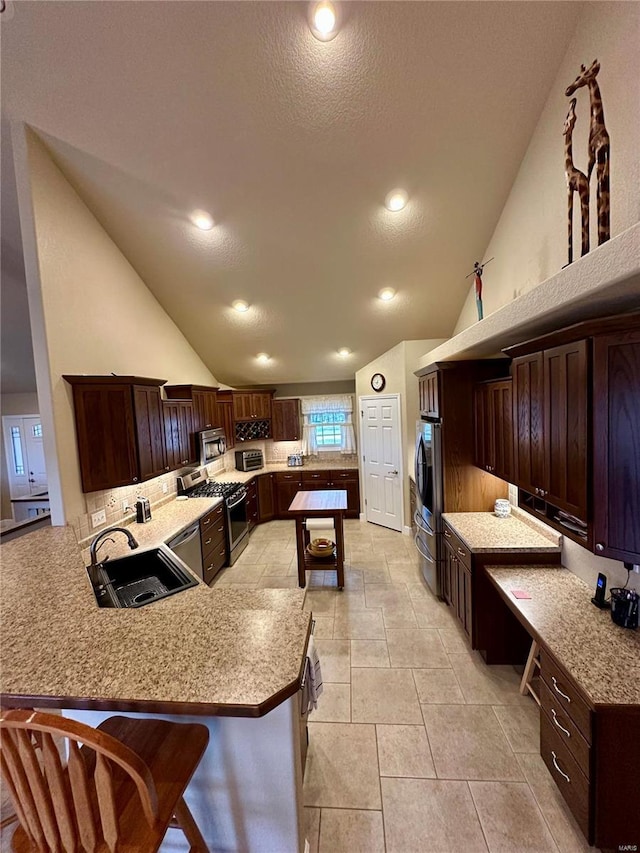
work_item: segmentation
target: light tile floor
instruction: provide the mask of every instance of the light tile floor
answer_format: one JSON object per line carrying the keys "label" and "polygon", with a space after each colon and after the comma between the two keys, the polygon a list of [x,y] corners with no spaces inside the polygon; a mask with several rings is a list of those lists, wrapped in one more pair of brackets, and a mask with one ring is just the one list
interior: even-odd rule
{"label": "light tile floor", "polygon": [[[312,853],[412,853],[489,851],[493,853],[571,853],[590,850],[539,755],[539,712],[533,700],[518,693],[520,675],[513,667],[489,667],[474,653],[448,607],[434,597],[423,583],[411,538],[369,523],[345,521],[346,562],[345,591],[336,590],[335,571],[309,571],[304,607],[314,614],[316,643],[322,663],[325,691],[309,723],[310,742],[304,788],[308,838]],[[258,527],[237,564],[221,572],[216,585],[248,588],[297,587],[294,523],[278,520]]]}

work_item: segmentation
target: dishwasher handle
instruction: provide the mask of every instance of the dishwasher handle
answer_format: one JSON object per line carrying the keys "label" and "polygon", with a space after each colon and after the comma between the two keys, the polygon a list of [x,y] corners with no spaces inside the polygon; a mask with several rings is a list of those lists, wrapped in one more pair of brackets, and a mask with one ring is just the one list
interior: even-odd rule
{"label": "dishwasher handle", "polygon": [[169,541],[166,545],[172,550],[192,540],[195,536],[199,535],[200,529],[198,523],[192,525]]}

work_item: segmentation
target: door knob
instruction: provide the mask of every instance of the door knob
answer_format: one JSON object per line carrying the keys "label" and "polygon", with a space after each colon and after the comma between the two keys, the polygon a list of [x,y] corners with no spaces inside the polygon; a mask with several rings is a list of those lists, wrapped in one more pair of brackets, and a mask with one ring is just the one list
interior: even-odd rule
{"label": "door knob", "polygon": [[388,473],[392,475],[397,475],[398,473],[397,469],[389,472]]}

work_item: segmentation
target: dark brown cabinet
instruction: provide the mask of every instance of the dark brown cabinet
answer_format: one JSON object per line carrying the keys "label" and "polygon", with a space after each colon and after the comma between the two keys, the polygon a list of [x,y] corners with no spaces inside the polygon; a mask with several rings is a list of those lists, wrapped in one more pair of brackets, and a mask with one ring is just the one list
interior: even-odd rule
{"label": "dark brown cabinet", "polygon": [[196,432],[221,426],[218,422],[217,388],[197,385],[174,385],[165,387],[165,392],[168,399],[175,400],[191,400],[193,408],[193,431]]}
{"label": "dark brown cabinet", "polygon": [[193,428],[193,410],[191,401],[166,400],[162,402],[167,466],[172,470],[189,464],[195,461],[194,444],[192,440]]}
{"label": "dark brown cabinet", "polygon": [[285,518],[290,517],[288,511],[290,505],[297,492],[302,489],[300,472],[278,472],[274,474],[275,480],[275,494],[276,510],[278,518]]}
{"label": "dark brown cabinet", "polygon": [[594,338],[593,365],[594,428],[593,441],[594,531],[595,552],[600,555],[636,564],[640,563],[640,330]]}
{"label": "dark brown cabinet", "polygon": [[259,522],[263,523],[272,520],[276,514],[275,476],[272,472],[271,474],[265,474],[257,476]]}
{"label": "dark brown cabinet", "polygon": [[258,503],[258,487],[256,479],[252,479],[247,485],[247,516],[249,528],[249,533],[260,521]]}
{"label": "dark brown cabinet", "polygon": [[301,401],[298,399],[285,399],[281,400],[275,399],[272,402],[272,437],[274,441],[291,441],[300,440],[302,436],[301,423]]}
{"label": "dark brown cabinet", "polygon": [[474,390],[475,454],[475,465],[511,483],[514,479],[513,464],[513,422],[512,383],[511,378],[477,385]]}
{"label": "dark brown cabinet", "polygon": [[262,420],[266,420],[271,419],[272,415],[271,408],[272,394],[269,392],[234,391],[232,395],[233,403],[233,415],[235,421]]}
{"label": "dark brown cabinet", "polygon": [[163,380],[134,377],[80,376],[63,376],[73,387],[75,417],[82,486],[84,493],[132,484],[158,476],[167,470],[164,441],[164,431],[160,390]]}
{"label": "dark brown cabinet", "polygon": [[235,432],[233,414],[233,401],[231,395],[232,392],[218,392],[217,399],[217,424],[224,430],[227,449],[232,449],[235,445]]}
{"label": "dark brown cabinet", "polygon": [[444,568],[444,598],[452,608],[469,639],[472,640],[472,629],[473,625],[471,556],[467,548],[460,541],[453,531],[445,523],[444,532],[445,555]]}
{"label": "dark brown cabinet", "polygon": [[558,520],[558,510],[572,516],[584,525],[584,536],[568,529],[567,536],[572,534],[587,543],[586,525],[589,518],[588,495],[588,346],[585,339],[514,359],[513,366],[515,484],[527,494],[521,500],[530,502],[532,508],[551,520]]}
{"label": "dark brown cabinet", "polygon": [[439,371],[436,370],[421,377],[419,381],[419,402],[421,414],[430,417],[440,417],[439,386]]}
{"label": "dark brown cabinet", "polygon": [[331,471],[331,488],[336,489],[343,489],[347,491],[347,510],[345,514],[345,518],[359,518],[360,508],[359,473],[357,469],[345,469]]}
{"label": "dark brown cabinet", "polygon": [[200,519],[200,526],[201,548],[203,564],[203,581],[210,585],[216,575],[228,560],[228,546],[226,526],[224,514],[224,503],[221,503]]}

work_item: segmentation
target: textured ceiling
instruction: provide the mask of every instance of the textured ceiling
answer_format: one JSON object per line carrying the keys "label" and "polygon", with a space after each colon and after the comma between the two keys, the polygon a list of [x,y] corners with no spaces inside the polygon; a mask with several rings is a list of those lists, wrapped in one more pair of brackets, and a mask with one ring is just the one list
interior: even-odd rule
{"label": "textured ceiling", "polygon": [[[318,42],[308,30],[306,2],[34,2],[13,4],[12,18],[2,24],[2,110],[37,127],[64,172],[213,373],[228,384],[342,379],[402,339],[447,337],[452,331],[469,286],[465,276],[488,243],[574,27],[580,4],[553,2],[354,2],[341,5],[342,28],[333,42]],[[386,193],[397,185],[409,191],[409,205],[398,214],[382,207]],[[194,207],[210,211],[217,223],[211,232],[198,232],[187,219]],[[15,202],[8,191],[3,212],[6,239],[16,243]],[[393,286],[399,295],[383,305],[375,296],[382,286]],[[241,316],[228,306],[237,297],[251,302],[251,311]],[[273,359],[266,367],[256,363],[255,354],[265,350]],[[354,351],[346,361],[335,354],[342,345]]]}

